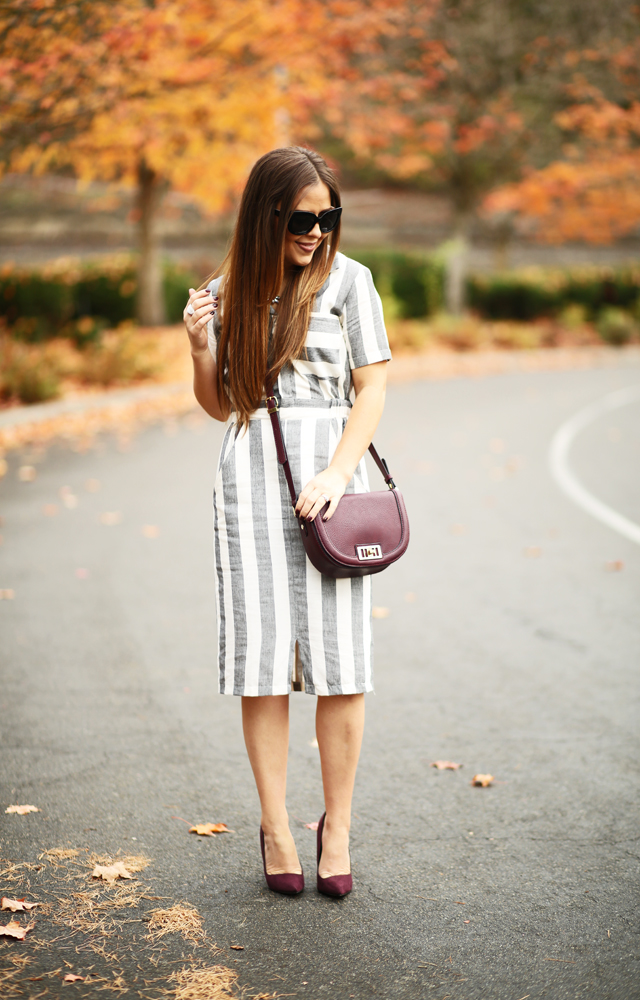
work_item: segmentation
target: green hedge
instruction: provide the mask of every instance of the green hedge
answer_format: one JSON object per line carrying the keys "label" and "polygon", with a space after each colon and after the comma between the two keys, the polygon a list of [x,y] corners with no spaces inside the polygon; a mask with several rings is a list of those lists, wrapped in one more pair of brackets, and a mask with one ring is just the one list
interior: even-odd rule
{"label": "green hedge", "polygon": [[[34,271],[6,265],[0,269],[0,316],[16,338],[31,342],[60,335],[71,336],[79,345],[97,340],[102,329],[134,318],[137,281],[134,260],[129,256],[119,256],[83,264],[70,260],[60,260]],[[511,319],[525,321],[561,313],[568,306],[581,305],[587,319],[597,322],[605,310],[619,309],[640,319],[640,266],[620,268],[586,267],[564,271],[533,269],[488,276],[472,276],[467,283],[467,303],[470,309],[486,319]],[[444,267],[441,259],[431,255],[384,250],[354,250],[348,254],[369,267],[381,295],[396,302],[398,314],[404,318],[421,318],[436,313],[444,306]],[[198,285],[201,279],[188,269],[166,261],[162,277],[168,322],[180,322],[189,287]]]}
{"label": "green hedge", "polygon": [[558,314],[571,305],[583,306],[587,320],[595,320],[603,310],[614,307],[635,313],[640,307],[640,267],[626,267],[615,270],[609,267],[596,267],[592,266],[563,271],[531,269],[499,275],[470,277],[467,284],[467,303],[470,309],[489,319],[512,319],[525,321]]}
{"label": "green hedge", "polygon": [[370,269],[376,286],[382,295],[392,295],[398,303],[401,317],[406,318],[420,318],[433,314],[442,308],[444,291],[444,272],[441,263],[428,255],[379,250],[349,251],[349,256],[359,261]]}
{"label": "green hedge", "polygon": [[[134,318],[137,283],[135,263],[130,257],[118,257],[80,265],[76,262],[60,260],[33,271],[7,265],[0,269],[0,315],[15,337],[30,342],[40,341],[59,335],[70,336],[81,344],[97,339],[101,330]],[[168,322],[180,322],[189,287],[200,284],[200,279],[189,270],[170,263],[165,263],[162,275]]]}

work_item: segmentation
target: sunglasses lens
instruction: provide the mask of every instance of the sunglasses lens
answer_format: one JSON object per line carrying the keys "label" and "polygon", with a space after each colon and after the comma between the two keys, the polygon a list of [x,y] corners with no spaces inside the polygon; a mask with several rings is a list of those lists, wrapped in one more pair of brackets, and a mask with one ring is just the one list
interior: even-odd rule
{"label": "sunglasses lens", "polygon": [[300,211],[294,211],[289,220],[288,227],[289,231],[294,235],[304,235],[310,232],[313,228],[316,222],[316,217],[313,213]]}
{"label": "sunglasses lens", "polygon": [[320,218],[319,222],[321,233],[327,233],[333,231],[336,227],[340,218],[341,212],[341,208],[326,211]]}

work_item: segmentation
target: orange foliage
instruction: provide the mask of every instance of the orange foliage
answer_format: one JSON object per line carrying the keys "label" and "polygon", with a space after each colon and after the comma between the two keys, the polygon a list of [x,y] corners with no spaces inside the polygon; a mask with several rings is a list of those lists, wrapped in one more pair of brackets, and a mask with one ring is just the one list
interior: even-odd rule
{"label": "orange foliage", "polygon": [[519,183],[509,185],[492,193],[484,202],[487,212],[512,212],[536,222],[536,236],[546,242],[559,243],[570,240],[584,240],[591,243],[605,244],[634,230],[640,223],[640,90],[638,74],[640,63],[640,44],[623,48],[610,60],[621,85],[619,101],[610,100],[596,87],[588,85],[582,77],[577,77],[569,90],[577,101],[556,116],[556,122],[568,137],[563,159],[551,163],[542,169],[530,171]]}
{"label": "orange foliage", "polygon": [[288,142],[289,112],[299,104],[302,118],[308,94],[319,86],[321,55],[317,42],[327,13],[319,0],[170,0],[150,6],[142,0],[79,1],[71,5],[49,0],[11,0],[0,10],[0,95],[4,98],[0,121],[5,138],[2,149],[4,162],[13,170],[43,172],[69,163],[83,181],[101,178],[135,184],[140,162],[174,187],[198,197],[211,211],[221,208],[229,194],[241,186],[248,167],[257,156],[276,145]]}
{"label": "orange foliage", "polygon": [[496,86],[493,46],[486,40],[486,31],[475,32],[475,23],[458,20],[455,31],[450,30],[451,10],[440,0],[391,4],[378,0],[365,26],[358,22],[350,47],[345,45],[332,71],[330,124],[360,159],[371,159],[382,169],[404,179],[427,176],[449,188],[460,211],[472,211],[480,194],[500,179],[511,176],[527,134],[510,86]]}

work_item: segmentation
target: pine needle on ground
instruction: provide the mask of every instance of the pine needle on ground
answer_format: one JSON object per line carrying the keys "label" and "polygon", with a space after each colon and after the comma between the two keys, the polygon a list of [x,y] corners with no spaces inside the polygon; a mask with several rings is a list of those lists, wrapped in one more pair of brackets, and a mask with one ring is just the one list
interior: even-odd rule
{"label": "pine needle on ground", "polygon": [[146,938],[156,941],[170,933],[181,933],[184,939],[190,941],[196,945],[202,942],[205,935],[201,917],[197,910],[188,903],[181,902],[167,909],[158,909],[151,911]]}
{"label": "pine needle on ground", "polygon": [[169,979],[170,984],[175,982],[175,989],[168,995],[175,1000],[229,1000],[238,996],[235,991],[238,974],[222,966],[209,966],[197,968],[184,968],[172,974]]}
{"label": "pine needle on ground", "polygon": [[44,851],[39,857],[40,860],[46,858],[50,863],[55,865],[59,862],[80,856],[81,851],[73,848],[53,848]]}

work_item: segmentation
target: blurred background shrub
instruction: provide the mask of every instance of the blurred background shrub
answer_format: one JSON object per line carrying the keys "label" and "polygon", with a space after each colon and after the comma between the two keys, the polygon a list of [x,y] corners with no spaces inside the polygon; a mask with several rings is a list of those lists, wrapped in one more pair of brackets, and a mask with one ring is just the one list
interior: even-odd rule
{"label": "blurred background shrub", "polygon": [[[33,343],[59,336],[68,337],[81,347],[97,342],[103,330],[134,318],[137,283],[135,262],[130,257],[79,264],[67,260],[35,270],[5,265],[0,272],[0,315],[14,338]],[[199,284],[199,278],[189,269],[167,261],[163,271],[163,290],[169,322],[180,322],[190,287]]]}
{"label": "blurred background shrub", "polygon": [[393,250],[351,250],[349,255],[370,269],[375,283],[384,302],[390,297],[394,299],[395,315],[405,319],[421,318],[435,314],[442,308],[444,293],[444,267],[433,255],[414,253],[404,253]]}
{"label": "blurred background shrub", "polygon": [[467,282],[467,302],[472,311],[487,319],[510,319],[529,321],[543,317],[560,316],[573,306],[582,307],[584,318],[592,322],[597,321],[600,313],[614,307],[632,314],[640,307],[640,268],[626,267],[618,269],[591,266],[563,271],[534,268],[489,276],[473,276]]}
{"label": "blurred background shrub", "polygon": [[56,398],[61,392],[61,371],[55,357],[42,350],[15,340],[5,335],[0,338],[0,400],[4,402],[15,400],[28,404],[41,402]]}

